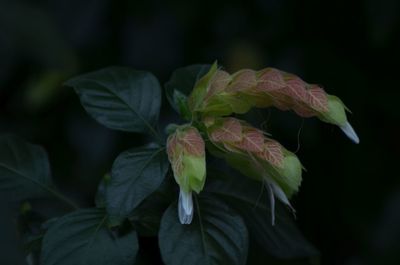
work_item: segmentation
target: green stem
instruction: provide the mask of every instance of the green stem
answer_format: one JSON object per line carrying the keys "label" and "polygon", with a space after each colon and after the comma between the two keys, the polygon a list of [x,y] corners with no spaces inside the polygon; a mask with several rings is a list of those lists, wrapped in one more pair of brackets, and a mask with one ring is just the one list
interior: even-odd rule
{"label": "green stem", "polygon": [[49,189],[45,189],[55,197],[61,201],[65,204],[69,206],[70,208],[74,210],[78,210],[79,209],[79,205],[78,207],[77,204],[67,197],[60,193],[52,189],[48,188]]}
{"label": "green stem", "polygon": [[146,126],[149,128],[150,132],[153,136],[157,142],[158,144],[163,145],[164,143],[162,138],[159,132],[157,131],[159,130],[153,129],[155,128],[150,125],[151,124],[146,123]]}

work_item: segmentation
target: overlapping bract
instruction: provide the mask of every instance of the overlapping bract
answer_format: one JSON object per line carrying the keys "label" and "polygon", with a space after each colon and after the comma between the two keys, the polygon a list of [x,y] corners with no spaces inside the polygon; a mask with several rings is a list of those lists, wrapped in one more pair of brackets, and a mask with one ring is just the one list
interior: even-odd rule
{"label": "overlapping bract", "polygon": [[346,108],[340,99],[335,96],[327,94],[320,86],[313,84],[308,84],[295,75],[278,70],[274,68],[267,68],[259,71],[255,71],[248,69],[241,70],[231,75],[224,71],[217,68],[215,63],[209,71],[196,85],[189,99],[189,107],[193,113],[199,113],[202,117],[213,116],[225,116],[235,113],[242,114],[248,112],[251,108],[256,107],[261,108],[273,106],[281,110],[292,110],[302,117],[317,117],[321,120],[339,126],[354,142],[358,143],[359,139],[347,121],[346,112]]}
{"label": "overlapping bract", "polygon": [[167,151],[169,160],[173,169],[174,177],[180,188],[179,203],[179,218],[182,224],[189,224],[193,217],[193,212],[192,191],[198,193],[203,189],[206,177],[205,144],[200,134],[196,128],[188,125],[184,125],[177,128],[176,131],[169,136],[167,142]]}
{"label": "overlapping bract", "polygon": [[[208,136],[207,149],[214,155],[224,159],[234,168],[249,177],[263,182],[269,191],[272,215],[272,223],[275,223],[274,217],[275,197],[291,208],[289,200],[299,189],[302,179],[302,165],[295,154],[287,150],[276,141],[266,137],[264,133],[245,122],[232,117],[224,117],[235,113],[242,114],[247,112],[254,107],[262,108],[273,106],[281,110],[291,110],[303,117],[316,117],[323,121],[339,126],[350,139],[357,143],[359,139],[347,120],[346,113],[346,108],[340,99],[332,95],[327,94],[320,86],[307,83],[295,75],[272,68],[268,68],[258,71],[246,69],[237,72],[232,75],[218,68],[215,62],[207,74],[197,81],[187,101],[186,107],[192,120]],[[200,192],[204,184],[205,176],[204,143],[196,128],[185,125],[178,128],[168,139],[168,153],[176,180],[181,189],[179,200],[179,216],[182,223],[191,223],[193,214],[192,198],[191,194],[192,190]]]}
{"label": "overlapping bract", "polygon": [[265,136],[263,132],[251,126],[245,122],[234,118],[229,117],[227,118],[206,118],[204,122],[206,126],[209,139],[211,144],[207,146],[211,153],[226,160],[230,165],[241,172],[245,175],[260,181],[276,184],[282,189],[288,199],[294,194],[297,192],[301,183],[301,173],[302,167],[300,162],[296,155],[287,150],[276,141]]}

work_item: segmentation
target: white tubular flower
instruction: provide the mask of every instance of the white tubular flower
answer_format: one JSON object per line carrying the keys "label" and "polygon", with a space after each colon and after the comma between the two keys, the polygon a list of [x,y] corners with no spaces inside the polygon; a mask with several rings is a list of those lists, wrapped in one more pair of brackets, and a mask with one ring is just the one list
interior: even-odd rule
{"label": "white tubular flower", "polygon": [[275,197],[285,205],[290,208],[291,212],[295,214],[295,210],[290,203],[288,198],[284,192],[278,184],[270,178],[269,177],[265,177],[264,181],[264,185],[265,185],[268,191],[271,211],[271,222],[274,227],[275,223]]}
{"label": "white tubular flower", "polygon": [[352,141],[357,144],[359,144],[359,138],[352,126],[351,126],[349,122],[347,122],[342,126],[340,128],[348,138]]}
{"label": "white tubular flower", "polygon": [[174,133],[170,135],[167,141],[167,149],[168,155],[173,171],[175,179],[180,188],[180,191],[178,205],[178,213],[179,219],[182,224],[189,224],[192,222],[194,211],[192,195],[192,191],[200,193],[204,186],[206,175],[205,146],[200,134],[196,128],[186,125],[178,127]]}
{"label": "white tubular flower", "polygon": [[193,207],[192,192],[186,192],[181,189],[180,191],[178,205],[178,214],[181,224],[189,224],[192,222],[193,216],[194,210],[193,212]]}

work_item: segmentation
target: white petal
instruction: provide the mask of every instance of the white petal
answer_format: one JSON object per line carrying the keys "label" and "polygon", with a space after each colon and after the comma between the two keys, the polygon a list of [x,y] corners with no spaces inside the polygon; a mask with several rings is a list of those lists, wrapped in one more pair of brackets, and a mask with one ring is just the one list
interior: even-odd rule
{"label": "white petal", "polygon": [[344,125],[340,127],[342,131],[346,134],[346,136],[350,139],[355,143],[358,144],[359,142],[359,138],[356,133],[348,121],[347,123],[346,121],[345,125]]}
{"label": "white petal", "polygon": [[186,192],[181,189],[180,191],[178,205],[178,214],[181,224],[189,224],[192,222],[193,216],[193,207],[192,192]]}
{"label": "white petal", "polygon": [[272,185],[271,186],[275,196],[283,203],[289,207],[292,211],[294,214],[295,212],[295,211],[293,207],[291,205],[286,195],[280,187],[274,182],[270,184]]}
{"label": "white petal", "polygon": [[272,187],[270,183],[266,181],[265,185],[267,188],[269,195],[270,202],[271,214],[271,220],[273,227],[275,224],[275,202],[274,193]]}

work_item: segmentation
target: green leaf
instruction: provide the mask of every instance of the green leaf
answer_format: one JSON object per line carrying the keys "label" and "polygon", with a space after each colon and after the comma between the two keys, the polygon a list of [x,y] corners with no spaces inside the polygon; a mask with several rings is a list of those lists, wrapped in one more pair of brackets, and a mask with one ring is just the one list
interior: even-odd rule
{"label": "green leaf", "polygon": [[201,65],[199,64],[197,65],[191,65],[186,67],[180,68],[174,71],[169,81],[165,85],[167,98],[172,107],[186,119],[188,115],[190,116],[186,101],[188,97],[192,91],[196,82],[208,72],[211,66],[212,65],[205,64]]}
{"label": "green leaf", "polygon": [[216,61],[215,61],[208,72],[197,82],[189,98],[188,102],[189,108],[193,111],[197,111],[200,106],[202,105],[205,98],[208,92],[208,89],[210,85],[210,82],[213,78],[218,70],[218,65]]}
{"label": "green leaf", "polygon": [[129,265],[134,264],[138,248],[138,242],[136,232],[131,231],[122,235],[116,235],[106,228],[106,222],[107,217],[103,209],[84,209],[69,214],[59,219],[50,228],[44,236],[41,255],[41,264],[44,265],[87,265],[91,264],[102,265],[116,264],[121,265]]}
{"label": "green leaf", "polygon": [[158,189],[149,196],[134,210],[132,214],[129,218],[133,224],[136,230],[140,236],[157,236],[163,214],[175,198],[175,189],[177,192],[177,186],[175,181],[172,176],[168,175]]}
{"label": "green leaf", "polygon": [[89,114],[100,123],[112,129],[139,133],[150,132],[154,137],[158,135],[154,128],[159,116],[161,100],[161,92],[159,83],[155,76],[148,72],[136,71],[128,68],[118,67],[110,67],[98,71],[85,74],[69,80],[65,84],[74,88],[80,99],[82,105]]}
{"label": "green leaf", "polygon": [[8,135],[0,136],[0,199],[9,202],[18,202],[29,199],[36,198],[42,198],[51,195],[55,197],[67,205],[71,208],[76,209],[77,207],[74,202],[64,196],[55,189],[52,183],[49,163],[47,155],[45,151],[42,147],[28,143],[19,137]]}
{"label": "green leaf", "polygon": [[108,187],[110,180],[111,177],[108,173],[104,175],[100,182],[98,186],[97,192],[95,198],[95,203],[96,207],[101,208],[105,208],[106,206],[106,191]]}
{"label": "green leaf", "polygon": [[117,157],[112,167],[111,177],[106,192],[106,204],[107,212],[112,216],[121,217],[125,217],[131,214],[134,209],[148,196],[158,188],[164,179],[169,167],[168,159],[164,147],[143,147],[141,148],[134,148],[124,152]]}
{"label": "green leaf", "polygon": [[226,177],[224,172],[216,171],[210,173],[206,184],[205,191],[218,195],[239,212],[243,217],[249,230],[250,237],[255,240],[263,247],[266,252],[275,257],[282,258],[299,258],[315,256],[319,255],[318,250],[309,242],[304,237],[295,224],[294,218],[284,206],[280,202],[276,202],[275,212],[276,224],[273,226],[271,222],[271,211],[267,192],[260,182],[252,180],[235,172],[234,170],[229,170]]}
{"label": "green leaf", "polygon": [[14,215],[16,214],[7,207],[3,205],[4,201],[0,201],[0,264],[9,265],[7,264],[18,265],[26,265],[25,257],[23,252],[21,249],[20,241],[18,237],[19,233],[17,229],[17,224]]}
{"label": "green leaf", "polygon": [[0,191],[1,197],[7,201],[18,202],[30,198],[45,197],[49,192],[52,193],[51,187],[52,183],[50,173],[50,168],[47,155],[43,148],[39,146],[30,144],[18,137],[7,135],[0,137]]}
{"label": "green leaf", "polygon": [[190,225],[183,225],[178,221],[177,206],[174,202],[167,210],[163,216],[159,234],[159,244],[163,260],[167,265],[200,264],[204,265],[219,264],[217,265],[226,264],[233,265],[246,264],[248,247],[248,236],[246,227],[241,217],[220,200],[208,197],[200,199],[198,208],[196,209],[194,219]]}

